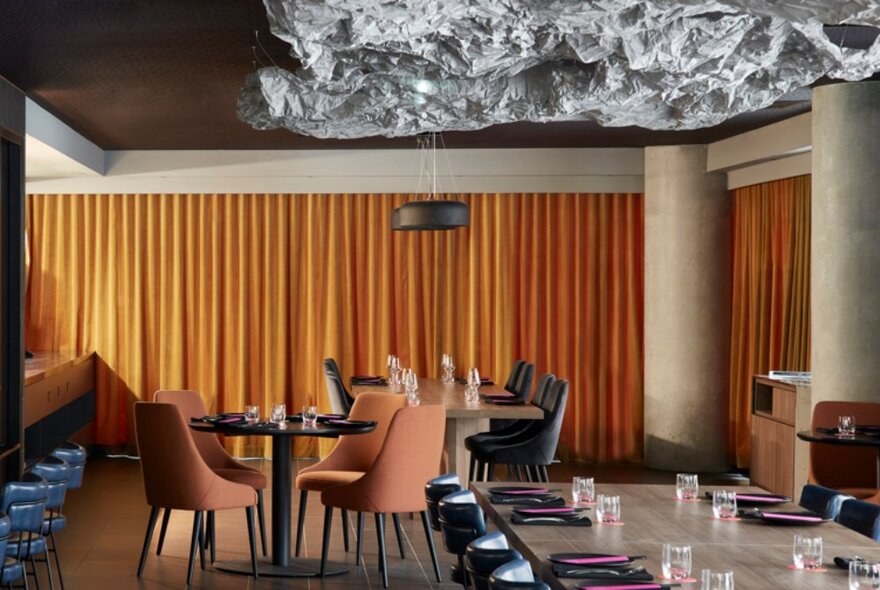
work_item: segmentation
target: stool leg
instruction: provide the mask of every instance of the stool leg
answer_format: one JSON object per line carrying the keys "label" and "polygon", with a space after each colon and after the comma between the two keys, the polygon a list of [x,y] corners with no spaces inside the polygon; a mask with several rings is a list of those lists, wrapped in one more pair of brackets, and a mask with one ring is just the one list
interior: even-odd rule
{"label": "stool leg", "polygon": [[160,531],[160,533],[157,546],[156,555],[160,555],[163,547],[171,512],[171,509],[167,508],[164,511]]}
{"label": "stool leg", "polygon": [[157,521],[160,508],[158,507],[151,507],[151,511],[148,523],[141,555],[137,572],[137,577],[141,577],[146,561],[148,552],[156,522]]}
{"label": "stool leg", "polygon": [[475,457],[472,452],[470,459],[468,481],[475,481],[475,472],[477,461]]}
{"label": "stool leg", "polygon": [[541,471],[543,482],[549,482],[549,478],[546,465],[540,465],[539,467]]}
{"label": "stool leg", "polygon": [[301,490],[300,494],[299,513],[297,527],[297,535],[296,539],[295,556],[298,557],[301,555],[301,548],[304,529],[304,523],[306,511],[308,494],[307,490]]}
{"label": "stool leg", "polygon": [[493,481],[494,479],[494,462],[488,462],[487,467],[487,476],[486,481]]}
{"label": "stool leg", "polygon": [[[57,545],[55,540],[54,533],[50,532],[49,539],[51,542],[51,547],[50,551],[54,554],[55,562],[60,586],[61,590],[64,590],[64,586],[61,566],[59,554],[57,549]],[[47,554],[47,560],[48,558],[48,552]]]}
{"label": "stool leg", "polygon": [[438,583],[442,582],[440,569],[437,556],[427,511],[422,511],[421,513],[422,520],[433,565],[436,577]]}
{"label": "stool leg", "polygon": [[400,521],[399,514],[395,513],[392,513],[392,518],[395,528],[401,559],[405,559],[405,550],[403,540],[403,536]]}

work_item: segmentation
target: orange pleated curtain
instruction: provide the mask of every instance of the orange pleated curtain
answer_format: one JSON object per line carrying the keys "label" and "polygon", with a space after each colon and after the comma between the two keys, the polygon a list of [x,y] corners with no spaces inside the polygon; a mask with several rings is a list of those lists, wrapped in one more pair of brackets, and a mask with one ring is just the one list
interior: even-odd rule
{"label": "orange pleated curtain", "polygon": [[[455,195],[471,205],[471,228],[446,232],[391,232],[390,211],[407,199],[404,195],[169,194],[165,195],[28,195],[27,227],[32,266],[27,294],[26,337],[31,350],[94,350],[99,358],[97,381],[97,442],[107,445],[131,445],[131,404],[160,388],[192,388],[202,392],[211,411],[240,411],[246,403],[284,402],[295,412],[310,399],[329,408],[320,362],[329,355],[337,359],[345,375],[384,372],[387,353],[396,353],[420,375],[438,377],[440,355],[452,353],[461,372],[470,365],[502,382],[516,358],[526,358],[572,383],[560,454],[587,460],[639,460],[642,452],[642,361],[643,201],[639,194],[489,194]],[[236,453],[251,455],[264,454],[264,439],[255,438],[226,441]],[[312,456],[318,451],[313,440],[298,440],[295,453]]]}
{"label": "orange pleated curtain", "polygon": [[748,467],[750,458],[751,380],[754,374],[765,374],[771,370],[809,371],[810,343],[809,299],[810,255],[810,208],[811,176],[801,176],[746,187],[733,190],[733,245],[730,392],[730,453],[738,467]]}

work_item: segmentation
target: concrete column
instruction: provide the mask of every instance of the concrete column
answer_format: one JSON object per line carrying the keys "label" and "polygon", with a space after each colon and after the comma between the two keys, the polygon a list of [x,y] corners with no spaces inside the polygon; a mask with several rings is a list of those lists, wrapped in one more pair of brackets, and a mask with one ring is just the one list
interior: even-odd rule
{"label": "concrete column", "polygon": [[831,399],[839,400],[880,402],[880,81],[824,85],[813,90],[812,133],[811,329],[812,402]]}
{"label": "concrete column", "polygon": [[665,146],[645,148],[645,464],[653,468],[683,471],[721,471],[729,465],[727,454],[730,282],[730,225],[731,201],[727,191],[725,174],[706,174],[706,146]]}

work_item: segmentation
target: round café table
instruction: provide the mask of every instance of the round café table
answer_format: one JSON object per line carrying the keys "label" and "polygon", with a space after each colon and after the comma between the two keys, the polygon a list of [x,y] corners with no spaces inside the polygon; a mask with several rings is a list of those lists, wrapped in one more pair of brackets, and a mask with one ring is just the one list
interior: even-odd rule
{"label": "round caf\u00e9 table", "polygon": [[[313,428],[305,428],[301,421],[289,420],[285,429],[266,423],[251,425],[213,424],[195,420],[190,422],[190,427],[196,430],[231,436],[268,436],[272,438],[272,506],[271,514],[272,548],[270,559],[261,558],[259,562],[259,575],[274,577],[312,577],[320,574],[320,559],[291,557],[291,501],[292,493],[291,470],[291,442],[293,437],[314,437],[335,438],[341,435],[352,435],[368,433],[376,428],[375,421],[356,425],[336,425],[320,422]],[[216,569],[231,573],[252,575],[250,559],[233,561],[218,561],[213,564]],[[349,568],[344,564],[327,561],[325,575],[337,575],[347,573]]]}
{"label": "round caf\u00e9 table", "polygon": [[877,450],[876,469],[875,473],[876,477],[876,488],[880,491],[880,436],[868,435],[857,431],[855,435],[847,436],[840,436],[831,431],[824,431],[822,430],[802,431],[797,433],[797,437],[802,440],[813,443],[825,444],[843,446],[872,447]]}

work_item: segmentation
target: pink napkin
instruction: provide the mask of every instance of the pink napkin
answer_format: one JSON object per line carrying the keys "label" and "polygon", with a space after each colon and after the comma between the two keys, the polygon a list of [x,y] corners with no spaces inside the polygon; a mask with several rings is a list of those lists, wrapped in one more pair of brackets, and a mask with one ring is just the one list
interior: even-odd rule
{"label": "pink napkin", "polygon": [[774,497],[756,496],[744,494],[736,494],[736,498],[739,500],[743,500],[761,502],[778,502],[784,500],[784,498],[778,497]]}
{"label": "pink napkin", "polygon": [[496,493],[506,494],[535,495],[549,493],[550,490],[545,488],[528,488],[530,489],[514,490],[508,490]]}
{"label": "pink napkin", "polygon": [[592,586],[590,585],[586,585],[576,586],[580,590],[662,590],[661,584],[643,583],[641,584],[635,583],[633,584],[609,585]]}
{"label": "pink napkin", "polygon": [[565,559],[555,561],[559,563],[578,565],[612,563],[630,561],[629,557],[625,555],[608,555],[610,556]]}
{"label": "pink napkin", "polygon": [[766,512],[762,512],[763,516],[773,518],[811,522],[819,522],[823,520],[821,517],[816,516],[796,515],[780,513]]}
{"label": "pink napkin", "polygon": [[573,513],[574,509],[570,507],[558,507],[554,508],[535,508],[517,509],[516,511],[520,513]]}
{"label": "pink napkin", "polygon": [[485,395],[485,397],[490,398],[506,398],[515,397],[515,394],[511,393],[503,392],[500,392],[496,393],[489,393]]}

